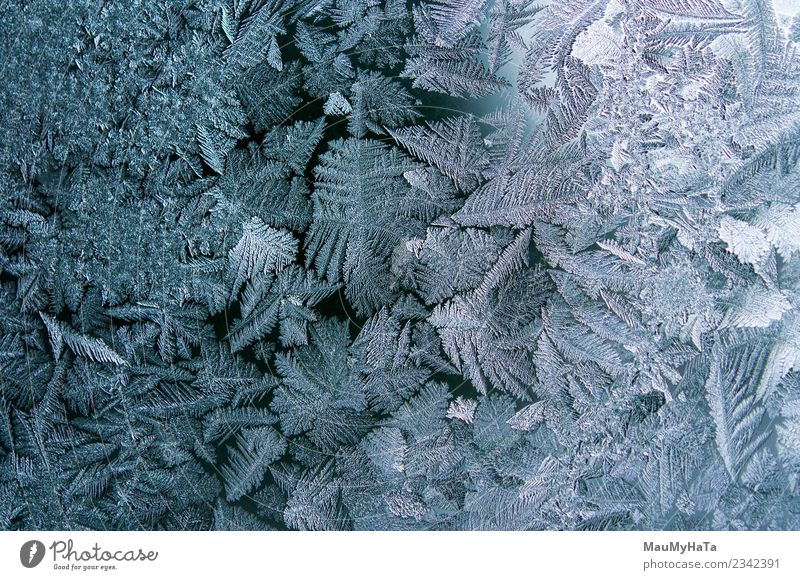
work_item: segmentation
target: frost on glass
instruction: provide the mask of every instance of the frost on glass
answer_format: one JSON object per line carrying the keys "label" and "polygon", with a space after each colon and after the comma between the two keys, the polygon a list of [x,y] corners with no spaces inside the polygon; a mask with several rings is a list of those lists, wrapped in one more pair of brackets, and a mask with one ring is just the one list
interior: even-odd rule
{"label": "frost on glass", "polygon": [[800,529],[800,14],[791,1],[744,0],[197,0],[97,3],[41,0],[0,3],[0,104],[0,529],[479,530]]}

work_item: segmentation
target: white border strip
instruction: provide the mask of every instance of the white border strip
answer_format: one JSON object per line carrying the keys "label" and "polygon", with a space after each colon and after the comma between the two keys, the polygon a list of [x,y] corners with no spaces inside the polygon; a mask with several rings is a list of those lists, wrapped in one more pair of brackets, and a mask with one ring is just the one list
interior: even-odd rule
{"label": "white border strip", "polygon": [[[409,580],[477,578],[489,579],[512,578],[689,578],[800,578],[800,532],[348,532],[342,533],[258,532],[0,532],[0,578],[85,578],[132,579],[180,578],[229,579],[238,577],[307,579],[324,578],[371,579],[402,578]],[[31,557],[31,541],[41,542],[46,550],[38,565],[27,569],[20,560]]]}

